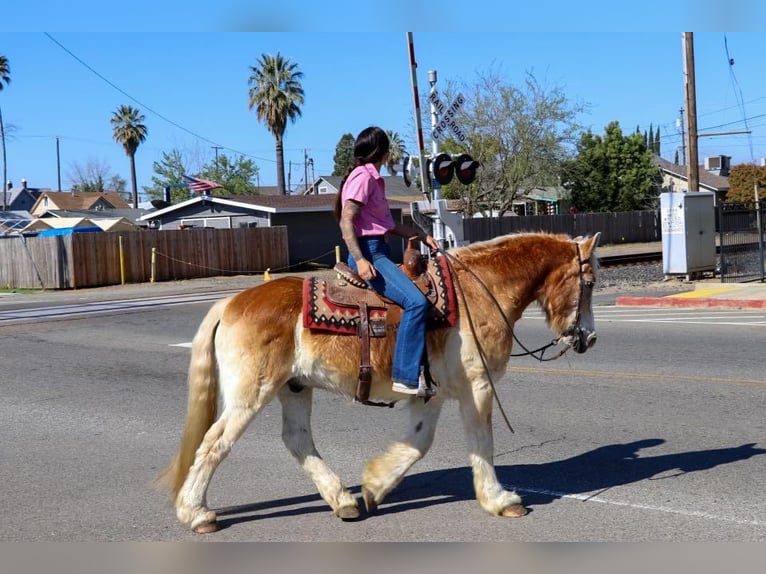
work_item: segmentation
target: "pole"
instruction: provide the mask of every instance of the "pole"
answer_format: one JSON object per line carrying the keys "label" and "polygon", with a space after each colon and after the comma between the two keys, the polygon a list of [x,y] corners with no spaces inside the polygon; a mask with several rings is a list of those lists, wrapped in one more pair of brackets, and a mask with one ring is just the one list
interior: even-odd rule
{"label": "pole", "polygon": [[308,149],[304,148],[304,194],[308,189],[308,159],[307,150]]}
{"label": "pole", "polygon": [[684,109],[682,106],[680,109],[680,119],[679,117],[682,140],[681,148],[682,152],[682,161],[681,165],[685,166],[687,165],[686,160],[686,136],[684,124]]}
{"label": "pole", "polygon": [[755,202],[757,221],[759,252],[760,272],[762,283],[764,280],[764,241],[763,218],[763,207],[760,199],[759,186],[756,174],[756,180],[754,185]]}
{"label": "pole", "polygon": [[121,234],[118,239],[119,245],[119,259],[120,269],[121,285],[125,285],[125,271],[124,260],[123,241],[123,237]]}
{"label": "pole", "polygon": [[218,151],[219,149],[223,149],[222,146],[210,146],[214,149],[215,153],[215,165],[216,177],[218,177],[219,173],[218,155]]}
{"label": "pole", "polygon": [[687,129],[686,146],[688,150],[687,179],[689,192],[699,191],[699,170],[696,101],[695,68],[694,62],[693,33],[685,31],[682,35],[683,49],[683,63],[685,98],[687,114]]}
{"label": "pole", "polygon": [[420,159],[421,189],[424,196],[430,201],[430,196],[428,192],[428,180],[426,166],[425,150],[421,118],[416,69],[417,65],[415,58],[413,38],[412,32],[407,32],[408,49],[409,53],[410,61],[411,81],[413,90],[414,108],[414,116],[417,134],[418,151]]}
{"label": "pole", "polygon": [[61,192],[61,181],[60,158],[60,147],[59,138],[57,135],[56,140],[56,146],[57,168],[57,177],[58,189],[57,187],[58,192]]}
{"label": "pole", "polygon": [[154,284],[156,277],[156,247],[152,247],[151,252],[151,271],[150,282]]}

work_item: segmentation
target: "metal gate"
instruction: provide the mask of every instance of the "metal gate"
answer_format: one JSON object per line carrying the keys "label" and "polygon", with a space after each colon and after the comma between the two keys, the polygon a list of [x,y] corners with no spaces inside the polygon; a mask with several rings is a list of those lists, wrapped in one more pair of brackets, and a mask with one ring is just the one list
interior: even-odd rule
{"label": "metal gate", "polygon": [[717,225],[719,240],[719,266],[718,270],[722,282],[731,282],[764,281],[765,272],[764,267],[764,206],[761,202],[756,209],[747,209],[739,205],[719,203],[716,211]]}

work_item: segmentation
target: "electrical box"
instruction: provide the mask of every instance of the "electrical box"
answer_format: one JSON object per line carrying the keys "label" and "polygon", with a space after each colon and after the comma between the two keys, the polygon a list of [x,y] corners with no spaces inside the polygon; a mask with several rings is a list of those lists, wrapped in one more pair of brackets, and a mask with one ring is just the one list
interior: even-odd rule
{"label": "electrical box", "polygon": [[715,271],[716,261],[714,192],[709,192],[661,193],[661,210],[663,269],[665,274],[681,274],[690,275],[708,271]]}

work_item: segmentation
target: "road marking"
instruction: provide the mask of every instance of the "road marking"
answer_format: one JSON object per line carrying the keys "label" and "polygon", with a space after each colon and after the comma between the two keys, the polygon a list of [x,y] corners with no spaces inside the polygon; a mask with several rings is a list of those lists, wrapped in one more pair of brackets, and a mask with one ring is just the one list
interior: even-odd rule
{"label": "road marking", "polygon": [[690,511],[678,509],[666,506],[658,506],[618,500],[609,500],[596,496],[584,494],[570,494],[543,489],[529,488],[523,486],[503,485],[506,489],[541,495],[572,499],[584,502],[594,502],[598,503],[631,508],[678,515],[688,517],[701,518],[706,520],[723,521],[741,525],[754,526],[766,526],[766,522],[755,520],[749,520],[714,514],[701,511]]}
{"label": "road marking", "polygon": [[719,377],[693,376],[613,371],[604,371],[564,368],[550,368],[513,366],[507,368],[506,372],[532,373],[549,375],[572,376],[572,375],[616,379],[638,379],[665,382],[670,381],[715,383],[762,386],[766,385],[766,380],[735,379]]}

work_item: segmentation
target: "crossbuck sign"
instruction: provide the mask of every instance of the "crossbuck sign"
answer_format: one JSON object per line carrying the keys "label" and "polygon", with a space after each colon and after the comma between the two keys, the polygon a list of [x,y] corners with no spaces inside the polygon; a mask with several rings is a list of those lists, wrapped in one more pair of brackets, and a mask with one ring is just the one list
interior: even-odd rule
{"label": "crossbuck sign", "polygon": [[451,130],[457,140],[462,143],[467,139],[465,133],[456,121],[456,116],[463,106],[465,99],[463,95],[459,93],[452,102],[449,107],[445,106],[435,91],[429,94],[429,102],[433,105],[438,117],[438,121],[433,131],[432,136],[434,140],[439,139],[447,130]]}

